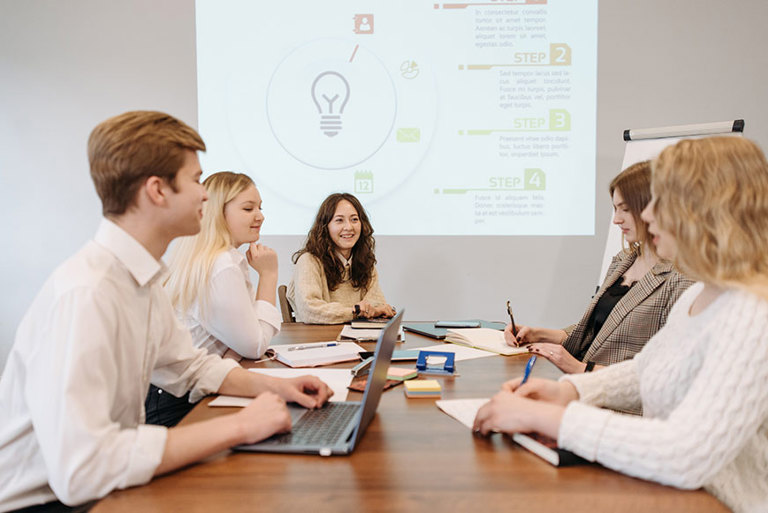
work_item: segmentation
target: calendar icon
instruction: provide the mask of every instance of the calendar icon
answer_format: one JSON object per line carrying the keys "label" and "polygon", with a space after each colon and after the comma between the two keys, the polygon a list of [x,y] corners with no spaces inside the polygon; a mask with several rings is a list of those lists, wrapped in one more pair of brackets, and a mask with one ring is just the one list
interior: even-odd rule
{"label": "calendar icon", "polygon": [[356,171],[354,177],[354,193],[359,194],[373,193],[374,189],[373,174],[371,171]]}

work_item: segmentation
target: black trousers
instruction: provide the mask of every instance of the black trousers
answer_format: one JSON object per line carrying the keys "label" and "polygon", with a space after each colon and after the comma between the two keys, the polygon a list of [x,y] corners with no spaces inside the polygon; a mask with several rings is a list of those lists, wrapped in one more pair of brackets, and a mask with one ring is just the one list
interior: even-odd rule
{"label": "black trousers", "polygon": [[68,506],[59,501],[54,501],[40,505],[30,506],[9,512],[10,513],[84,513],[89,511],[98,502],[94,500],[78,506]]}
{"label": "black trousers", "polygon": [[168,427],[172,427],[179,423],[186,414],[193,409],[196,403],[189,403],[189,392],[181,397],[177,397],[151,384],[149,391],[145,400],[146,420],[146,424],[162,425]]}

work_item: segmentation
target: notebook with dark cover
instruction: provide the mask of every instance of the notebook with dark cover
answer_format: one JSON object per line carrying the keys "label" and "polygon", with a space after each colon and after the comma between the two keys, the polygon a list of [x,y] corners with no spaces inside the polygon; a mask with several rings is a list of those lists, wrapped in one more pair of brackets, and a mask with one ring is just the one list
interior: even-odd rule
{"label": "notebook with dark cover", "polygon": [[[435,327],[435,323],[419,323],[410,322],[406,323],[403,323],[403,330],[415,333],[436,339],[443,340],[446,336],[448,328],[440,327]],[[471,322],[480,322],[480,327],[502,330],[504,330],[505,324],[500,322],[492,322],[476,319],[472,319]]]}
{"label": "notebook with dark cover", "polygon": [[551,464],[558,467],[588,463],[584,459],[566,450],[559,448],[556,440],[536,433],[514,433],[511,438],[517,443],[546,461]]}

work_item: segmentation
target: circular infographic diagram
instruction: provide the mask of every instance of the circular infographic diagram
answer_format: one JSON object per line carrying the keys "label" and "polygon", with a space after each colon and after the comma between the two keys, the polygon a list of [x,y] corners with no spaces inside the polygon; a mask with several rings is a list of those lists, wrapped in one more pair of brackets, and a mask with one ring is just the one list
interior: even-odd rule
{"label": "circular infographic diagram", "polygon": [[225,109],[232,149],[259,186],[269,188],[270,197],[278,196],[282,202],[273,201],[271,205],[286,204],[277,214],[290,215],[290,205],[315,209],[328,193],[338,191],[354,192],[364,203],[372,203],[390,193],[415,173],[426,154],[435,129],[437,106],[435,82],[430,66],[417,63],[411,51],[390,48],[391,54],[378,52],[351,38],[325,38],[311,41],[264,61],[256,62],[233,73],[228,77]]}
{"label": "circular infographic diagram", "polygon": [[268,86],[266,102],[268,122],[275,138],[286,152],[303,164],[320,169],[344,169],[364,162],[383,146],[392,130],[396,116],[397,100],[393,82],[382,62],[369,51],[358,45],[351,45],[343,40],[323,40],[300,47],[286,57],[275,71]]}

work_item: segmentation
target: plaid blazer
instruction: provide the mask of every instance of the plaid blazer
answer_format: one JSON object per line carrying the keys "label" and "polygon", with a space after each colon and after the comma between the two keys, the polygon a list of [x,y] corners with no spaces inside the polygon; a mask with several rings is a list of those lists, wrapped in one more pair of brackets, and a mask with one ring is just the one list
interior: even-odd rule
{"label": "plaid blazer", "polygon": [[[598,364],[607,365],[630,359],[643,348],[646,343],[666,322],[670,309],[684,291],[694,282],[676,271],[670,262],[658,262],[637,282],[631,288],[612,310],[599,332],[597,333],[582,361],[593,361]],[[584,343],[589,330],[588,322],[598,301],[608,287],[620,279],[638,257],[637,252],[626,253],[622,251],[613,258],[604,282],[592,299],[580,322],[573,327],[563,345],[572,354],[577,354]]]}

